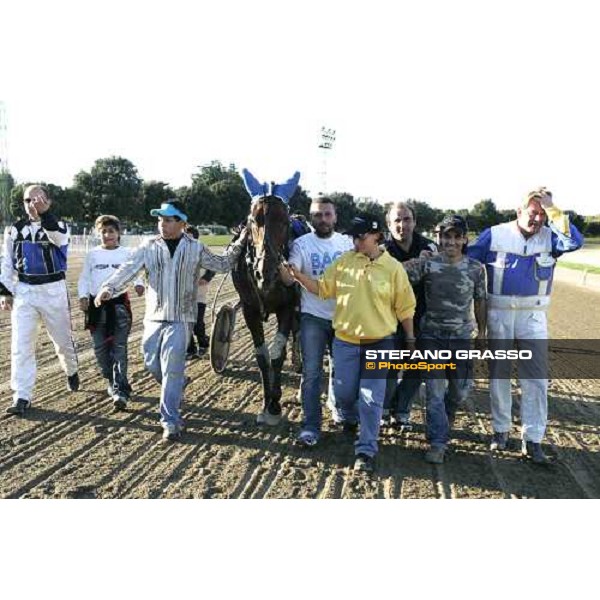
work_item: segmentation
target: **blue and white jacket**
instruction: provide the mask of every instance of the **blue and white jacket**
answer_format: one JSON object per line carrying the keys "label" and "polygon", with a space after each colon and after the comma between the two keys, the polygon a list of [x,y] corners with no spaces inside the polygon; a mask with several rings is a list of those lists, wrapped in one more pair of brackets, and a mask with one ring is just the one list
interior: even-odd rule
{"label": "blue and white jacket", "polygon": [[69,231],[67,225],[51,213],[46,212],[40,215],[40,222],[33,222],[28,219],[21,219],[5,230],[2,263],[0,278],[0,293],[7,295],[13,294],[17,281],[33,285],[37,285],[54,282],[64,279],[67,267],[67,252],[69,240]]}
{"label": "blue and white jacket", "polygon": [[528,238],[524,237],[515,221],[500,224],[484,230],[476,241],[467,247],[467,255],[483,263],[486,267],[488,284],[488,304],[489,308],[524,309],[545,309],[549,304],[556,259],[564,253],[579,249],[583,244],[583,236],[558,209],[554,208],[550,217],[554,217],[548,226],[543,226],[538,233]]}

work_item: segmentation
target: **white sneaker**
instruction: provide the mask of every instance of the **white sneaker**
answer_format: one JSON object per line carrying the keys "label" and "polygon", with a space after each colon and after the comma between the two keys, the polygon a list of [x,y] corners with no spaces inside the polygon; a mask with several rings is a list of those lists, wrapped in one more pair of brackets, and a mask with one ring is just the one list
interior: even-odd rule
{"label": "white sneaker", "polygon": [[126,408],[128,399],[124,395],[118,394],[114,394],[112,398],[113,402],[113,408],[116,410],[123,410]]}
{"label": "white sneaker", "polygon": [[176,441],[180,440],[182,432],[182,427],[180,426],[168,423],[162,423],[163,430],[162,439],[165,441]]}
{"label": "white sneaker", "polygon": [[331,417],[334,423],[334,424],[338,425],[343,423],[343,419],[341,414],[338,408],[327,398],[326,404],[327,408],[331,411]]}
{"label": "white sneaker", "polygon": [[314,447],[318,442],[318,438],[316,434],[311,431],[306,430],[302,430],[297,438],[297,444],[307,447]]}

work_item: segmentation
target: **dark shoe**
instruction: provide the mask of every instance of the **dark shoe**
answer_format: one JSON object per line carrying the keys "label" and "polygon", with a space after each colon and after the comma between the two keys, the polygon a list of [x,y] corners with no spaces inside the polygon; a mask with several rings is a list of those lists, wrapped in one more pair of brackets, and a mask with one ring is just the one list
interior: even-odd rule
{"label": "dark shoe", "polygon": [[425,453],[425,458],[426,462],[433,464],[443,464],[445,459],[445,451],[446,451],[445,447],[433,447]]}
{"label": "dark shoe", "polygon": [[80,382],[78,373],[77,372],[72,375],[67,377],[67,386],[69,391],[74,392],[78,391],[80,386]]}
{"label": "dark shoe", "polygon": [[546,465],[550,463],[549,459],[543,452],[541,444],[523,440],[522,445],[522,455],[527,458],[531,460],[533,463],[541,465]]}
{"label": "dark shoe", "polygon": [[504,451],[507,449],[509,438],[509,432],[494,432],[492,438],[490,445],[490,450],[494,452],[497,451]]}
{"label": "dark shoe", "polygon": [[392,425],[401,433],[408,433],[413,431],[415,425],[411,421],[404,418],[396,417],[392,417]]}
{"label": "dark shoe", "polygon": [[349,434],[356,435],[356,434],[358,430],[358,423],[343,422],[342,427],[344,433]]}
{"label": "dark shoe", "polygon": [[373,472],[375,467],[374,462],[374,457],[371,457],[365,454],[359,453],[356,457],[354,465],[354,471],[360,472],[371,473]]}
{"label": "dark shoe", "polygon": [[186,361],[188,361],[195,360],[199,358],[199,356],[198,352],[194,352],[187,352],[186,355]]}
{"label": "dark shoe", "polygon": [[15,401],[6,409],[6,413],[15,415],[19,416],[23,416],[30,406],[30,401],[20,398]]}
{"label": "dark shoe", "polygon": [[380,422],[380,427],[388,427],[392,424],[391,417],[389,409],[384,409],[382,415]]}

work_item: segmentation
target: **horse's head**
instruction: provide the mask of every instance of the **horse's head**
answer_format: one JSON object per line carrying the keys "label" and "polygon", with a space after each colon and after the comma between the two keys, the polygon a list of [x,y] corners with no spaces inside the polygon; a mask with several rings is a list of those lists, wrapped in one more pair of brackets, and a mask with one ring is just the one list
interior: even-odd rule
{"label": "horse's head", "polygon": [[260,184],[249,171],[243,170],[243,176],[245,185],[252,199],[251,211],[247,221],[250,232],[250,242],[253,246],[252,259],[252,270],[258,289],[266,293],[279,279],[278,269],[286,252],[289,235],[289,218],[288,203],[296,188],[300,176],[298,172],[284,184]]}

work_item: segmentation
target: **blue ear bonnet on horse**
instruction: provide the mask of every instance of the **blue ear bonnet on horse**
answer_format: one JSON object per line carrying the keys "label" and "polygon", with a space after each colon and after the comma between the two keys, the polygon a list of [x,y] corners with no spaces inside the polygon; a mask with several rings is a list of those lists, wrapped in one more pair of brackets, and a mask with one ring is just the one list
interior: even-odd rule
{"label": "blue ear bonnet on horse", "polygon": [[261,184],[247,169],[242,169],[242,176],[245,186],[249,194],[252,199],[260,198],[270,196],[274,196],[279,198],[286,204],[288,204],[296,189],[300,178],[300,172],[296,171],[292,177],[284,183],[278,184],[265,182]]}

